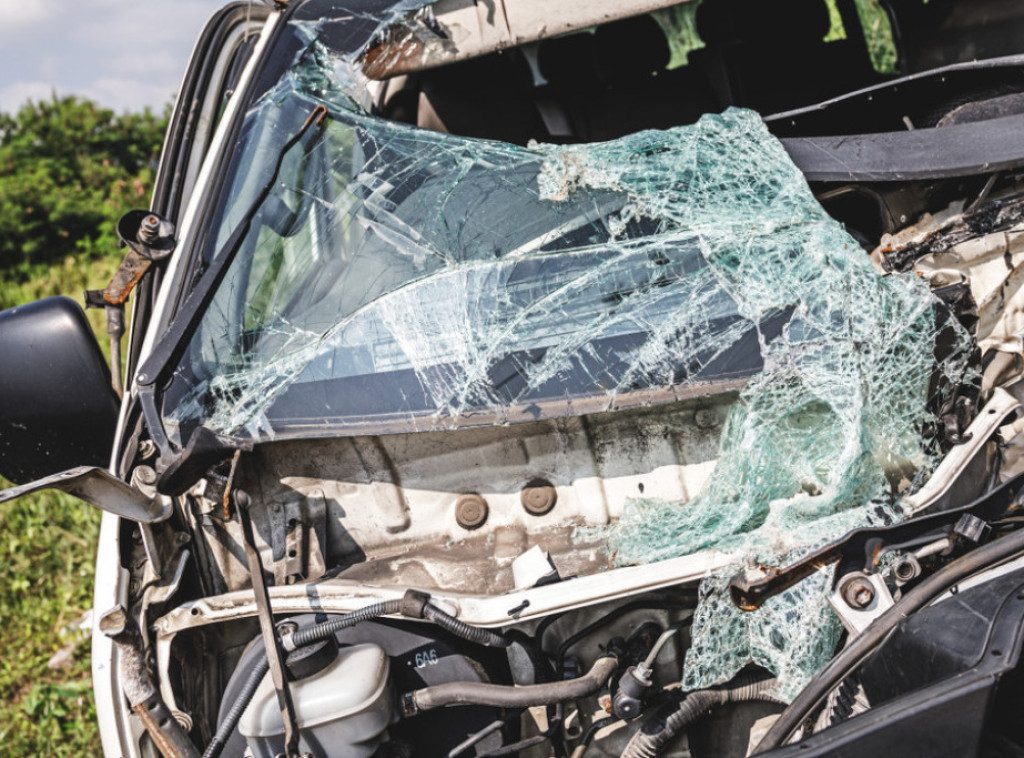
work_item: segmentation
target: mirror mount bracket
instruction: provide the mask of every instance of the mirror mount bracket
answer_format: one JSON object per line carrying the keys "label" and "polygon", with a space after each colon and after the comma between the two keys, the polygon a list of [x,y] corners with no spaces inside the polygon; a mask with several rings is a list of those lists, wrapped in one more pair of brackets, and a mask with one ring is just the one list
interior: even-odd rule
{"label": "mirror mount bracket", "polygon": [[96,507],[124,518],[144,524],[158,523],[170,517],[173,507],[170,498],[161,496],[151,497],[125,483],[104,469],[90,466],[81,466],[22,485],[0,491],[0,503],[8,502],[23,496],[44,490],[58,490],[72,495]]}

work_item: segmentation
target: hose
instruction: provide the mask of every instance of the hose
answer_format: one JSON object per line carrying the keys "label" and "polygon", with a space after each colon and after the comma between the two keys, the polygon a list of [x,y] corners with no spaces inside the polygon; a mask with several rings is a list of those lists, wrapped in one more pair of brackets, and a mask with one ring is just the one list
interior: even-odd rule
{"label": "hose", "polygon": [[290,643],[286,641],[287,637],[283,638],[282,642],[287,650],[293,650],[327,638],[337,632],[355,625],[359,623],[386,615],[392,615],[401,613],[403,600],[398,599],[378,602],[348,614],[297,630],[290,635]]}
{"label": "hose", "polygon": [[218,728],[214,736],[204,752],[202,758],[216,758],[221,752],[234,731],[242,715],[254,696],[256,691],[269,669],[269,662],[266,656],[262,655],[258,659],[249,673],[238,696]]}
{"label": "hose", "polygon": [[622,720],[614,716],[608,716],[608,717],[594,721],[588,728],[571,754],[570,758],[583,758],[586,751],[598,731],[608,726]]}
{"label": "hose", "polygon": [[428,619],[447,631],[469,641],[488,647],[509,647],[509,642],[500,635],[483,628],[471,626],[442,611],[434,605],[426,604],[423,610],[423,617]]}
{"label": "hose", "polygon": [[593,694],[605,685],[617,667],[617,659],[612,656],[604,656],[596,661],[587,674],[571,680],[517,687],[476,682],[450,682],[424,688],[405,694],[403,702],[407,715],[450,705],[482,705],[503,708],[524,708],[553,704],[564,701],[582,698]]}
{"label": "hose", "polygon": [[[426,618],[459,637],[478,644],[495,647],[509,645],[507,641],[496,633],[468,625],[456,619],[428,602],[429,596],[422,593],[408,592],[404,598],[378,602],[343,616],[335,618],[282,635],[281,642],[286,651],[290,651],[327,638],[342,630],[382,616],[399,614],[413,617]],[[264,651],[255,662],[237,698],[218,727],[202,758],[218,758],[270,667]]]}
{"label": "hose", "polygon": [[970,575],[1016,556],[1024,550],[1024,528],[980,547],[951,562],[921,582],[875,620],[843,649],[832,660],[810,684],[802,690],[771,727],[755,749],[754,754],[775,748],[783,744],[816,706],[879,646],[893,629],[903,620],[935,600],[938,596]]}
{"label": "hose", "polygon": [[680,702],[666,715],[657,714],[634,733],[622,754],[622,758],[654,758],[680,733],[712,710],[729,703],[754,701],[781,702],[775,690],[776,683],[774,678],[758,675],[741,674],[730,683],[707,689],[695,691],[685,694]]}

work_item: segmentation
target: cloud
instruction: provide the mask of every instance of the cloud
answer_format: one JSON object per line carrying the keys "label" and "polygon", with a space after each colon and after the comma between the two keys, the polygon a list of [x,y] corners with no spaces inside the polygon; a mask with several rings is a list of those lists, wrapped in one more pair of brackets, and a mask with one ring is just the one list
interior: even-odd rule
{"label": "cloud", "polygon": [[21,81],[0,88],[0,111],[10,113],[16,112],[22,105],[29,101],[50,100],[55,91],[54,85],[50,82],[40,81]]}
{"label": "cloud", "polygon": [[225,0],[95,0],[0,0],[0,110],[14,111],[28,99],[48,98],[54,89],[62,96],[73,94],[88,97],[116,110],[138,110],[146,106],[159,110],[173,98],[186,67],[192,46],[207,19]]}
{"label": "cloud", "polygon": [[9,32],[24,27],[40,23],[54,17],[55,13],[59,8],[52,0],[0,0],[0,16],[3,20],[3,30]]}

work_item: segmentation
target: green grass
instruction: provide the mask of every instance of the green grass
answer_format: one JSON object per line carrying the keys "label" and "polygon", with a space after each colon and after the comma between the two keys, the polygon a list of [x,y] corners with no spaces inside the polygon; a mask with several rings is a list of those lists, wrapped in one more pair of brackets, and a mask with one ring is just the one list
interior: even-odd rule
{"label": "green grass", "polygon": [[[91,605],[95,549],[100,513],[67,495],[47,492],[0,506],[0,620],[6,640],[0,665],[0,753],[11,755],[87,756],[100,754],[91,686],[88,630],[68,630]],[[64,666],[51,671],[47,662],[63,647],[68,652]]]}

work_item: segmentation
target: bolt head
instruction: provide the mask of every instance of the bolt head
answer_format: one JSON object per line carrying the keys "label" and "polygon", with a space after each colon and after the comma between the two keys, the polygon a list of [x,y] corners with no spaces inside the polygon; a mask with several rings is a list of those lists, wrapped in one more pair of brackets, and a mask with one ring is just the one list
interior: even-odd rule
{"label": "bolt head", "polygon": [[143,484],[150,485],[155,484],[157,480],[157,476],[155,470],[148,466],[139,466],[135,471],[139,482]]}
{"label": "bolt head", "polygon": [[455,515],[458,525],[467,530],[477,529],[486,522],[489,510],[487,502],[479,494],[471,493],[459,496],[455,505]]}
{"label": "bolt head", "polygon": [[557,501],[557,491],[553,485],[545,479],[538,478],[530,481],[521,491],[521,503],[527,512],[536,516],[544,515],[552,510]]}
{"label": "bolt head", "polygon": [[863,578],[854,578],[844,584],[841,593],[844,600],[849,606],[855,609],[862,610],[866,608],[873,602],[875,594],[874,589],[868,580]]}

